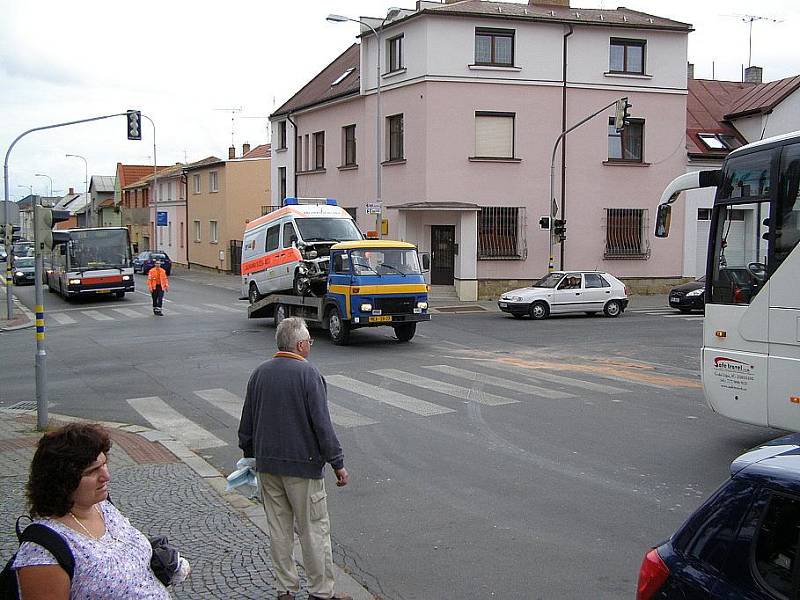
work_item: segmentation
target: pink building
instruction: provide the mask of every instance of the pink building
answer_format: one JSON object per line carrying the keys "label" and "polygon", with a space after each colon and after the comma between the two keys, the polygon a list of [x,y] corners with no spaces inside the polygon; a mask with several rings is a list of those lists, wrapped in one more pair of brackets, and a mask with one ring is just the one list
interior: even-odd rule
{"label": "pink building", "polygon": [[[462,300],[497,296],[498,292],[544,275],[550,261],[550,232],[540,227],[540,217],[551,215],[550,178],[554,144],[562,131],[624,96],[631,102],[632,123],[619,134],[613,127],[613,106],[570,133],[555,155],[555,217],[567,220],[566,241],[553,247],[555,268],[608,270],[634,284],[668,283],[683,272],[681,231],[651,252],[652,218],[663,187],[686,168],[687,41],[690,25],[622,8],[611,10],[570,8],[568,0],[519,4],[466,0],[451,3],[419,2],[414,10],[402,10],[380,27],[382,19],[362,18],[381,33],[380,198],[388,237],[410,241],[432,254],[431,284],[451,285]],[[272,204],[287,196],[333,197],[355,214],[363,231],[376,229],[376,218],[364,209],[376,201],[376,36],[362,25],[359,44],[352,45],[273,114]],[[680,229],[684,218],[677,216],[672,223]]]}

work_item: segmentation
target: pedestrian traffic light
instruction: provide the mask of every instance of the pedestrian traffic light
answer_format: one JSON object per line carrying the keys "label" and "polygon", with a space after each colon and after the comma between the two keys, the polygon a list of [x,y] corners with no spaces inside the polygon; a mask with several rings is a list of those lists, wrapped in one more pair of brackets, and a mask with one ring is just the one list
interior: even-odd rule
{"label": "pedestrian traffic light", "polygon": [[129,140],[142,140],[141,131],[141,112],[134,110],[127,110],[127,136]]}
{"label": "pedestrian traffic light", "polygon": [[68,232],[62,231],[53,231],[52,229],[57,223],[67,221],[70,217],[69,211],[46,208],[36,204],[34,206],[34,230],[35,240],[37,244],[37,251],[45,248],[50,249],[59,244],[68,242],[70,238]]}
{"label": "pedestrian traffic light", "polygon": [[556,239],[562,242],[566,237],[566,220],[554,219],[553,224],[553,234]]}
{"label": "pedestrian traffic light", "polygon": [[628,125],[630,120],[629,108],[633,107],[628,101],[628,97],[624,97],[616,102],[614,123],[616,131],[619,132],[624,129],[624,127]]}
{"label": "pedestrian traffic light", "polygon": [[550,230],[551,226],[551,217],[547,216],[542,216],[539,221],[540,228],[543,230]]}

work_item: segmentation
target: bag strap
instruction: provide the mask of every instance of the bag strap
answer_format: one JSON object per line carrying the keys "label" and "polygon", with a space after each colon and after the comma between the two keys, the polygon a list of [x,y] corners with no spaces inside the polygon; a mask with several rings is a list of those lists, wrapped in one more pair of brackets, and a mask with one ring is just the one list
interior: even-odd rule
{"label": "bag strap", "polygon": [[[56,559],[61,568],[65,570],[71,581],[74,574],[74,557],[68,544],[62,536],[50,528],[44,525],[36,523],[32,523],[25,528],[19,536],[20,542],[32,542],[48,550]],[[17,525],[19,527],[19,518]]]}

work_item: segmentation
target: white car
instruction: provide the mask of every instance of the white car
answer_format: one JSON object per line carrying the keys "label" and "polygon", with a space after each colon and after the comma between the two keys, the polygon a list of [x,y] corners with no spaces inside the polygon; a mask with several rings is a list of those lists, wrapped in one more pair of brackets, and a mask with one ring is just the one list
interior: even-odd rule
{"label": "white car", "polygon": [[628,305],[627,289],[622,282],[609,273],[593,271],[553,271],[529,287],[517,289],[503,293],[498,303],[499,308],[517,318],[528,315],[533,319],[545,319],[548,315],[574,312],[582,312],[592,315],[601,311],[608,317],[618,317]]}

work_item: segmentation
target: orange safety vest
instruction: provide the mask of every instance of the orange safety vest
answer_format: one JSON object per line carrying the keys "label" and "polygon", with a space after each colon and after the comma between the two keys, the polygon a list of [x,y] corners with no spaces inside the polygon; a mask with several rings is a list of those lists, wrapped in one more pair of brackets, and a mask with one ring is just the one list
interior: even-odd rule
{"label": "orange safety vest", "polygon": [[155,290],[157,285],[161,285],[162,291],[167,291],[169,286],[165,270],[161,267],[153,266],[148,273],[148,288],[151,292]]}

